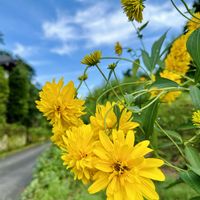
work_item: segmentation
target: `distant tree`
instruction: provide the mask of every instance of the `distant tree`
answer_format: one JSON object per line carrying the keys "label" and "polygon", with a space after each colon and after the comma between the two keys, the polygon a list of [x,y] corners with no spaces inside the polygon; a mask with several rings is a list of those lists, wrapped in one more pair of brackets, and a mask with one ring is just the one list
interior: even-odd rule
{"label": "distant tree", "polygon": [[6,105],[8,100],[9,90],[8,81],[8,77],[5,70],[4,70],[2,66],[0,66],[0,124],[4,123],[6,120]]}
{"label": "distant tree", "polygon": [[4,44],[3,35],[0,31],[0,44]]}
{"label": "distant tree", "polygon": [[9,78],[9,86],[10,90],[8,102],[7,107],[7,122],[10,123],[23,123],[28,113],[28,106],[29,94],[30,82],[29,77],[30,79],[30,74],[25,63],[18,61],[16,67],[14,67],[10,73]]}

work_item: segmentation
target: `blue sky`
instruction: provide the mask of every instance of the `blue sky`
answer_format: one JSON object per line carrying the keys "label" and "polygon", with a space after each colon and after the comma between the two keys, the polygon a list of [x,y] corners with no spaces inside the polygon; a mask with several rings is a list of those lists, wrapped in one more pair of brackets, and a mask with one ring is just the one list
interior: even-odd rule
{"label": "blue sky", "polygon": [[[139,48],[139,43],[136,38],[136,35],[132,26],[128,21],[120,6],[120,0],[36,0],[0,0],[0,30],[4,35],[5,45],[1,47],[24,59],[33,66],[36,72],[35,80],[43,85],[46,81],[50,81],[54,78],[58,79],[64,76],[66,83],[70,80],[74,80],[75,84],[78,85],[77,77],[81,75],[85,67],[80,64],[80,60],[87,54],[94,50],[101,49],[104,56],[114,56],[113,46],[115,42],[119,41],[124,46],[128,46],[136,49]],[[144,11],[144,22],[150,20],[148,27],[144,33],[144,41],[148,50],[154,40],[170,28],[168,35],[167,41],[171,40],[181,33],[185,20],[182,16],[180,16],[170,3],[170,0],[145,0],[146,7]],[[89,77],[88,84],[91,89],[102,83],[102,79],[94,68],[89,71]],[[130,66],[125,63],[120,66],[117,73],[120,75]],[[82,95],[86,95],[87,91],[84,87],[80,90]],[[101,67],[106,70],[106,63],[102,63]],[[181,9],[184,7],[176,1]]]}

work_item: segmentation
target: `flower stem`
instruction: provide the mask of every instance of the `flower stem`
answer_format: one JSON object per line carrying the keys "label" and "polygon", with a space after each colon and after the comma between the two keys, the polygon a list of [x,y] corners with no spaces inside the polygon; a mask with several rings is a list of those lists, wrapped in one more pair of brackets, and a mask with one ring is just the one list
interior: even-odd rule
{"label": "flower stem", "polygon": [[113,92],[120,102],[122,102],[122,101],[119,96],[116,92],[107,78],[103,72],[98,65],[97,63],[96,66],[99,71],[105,80],[107,84],[108,83],[109,84]]}
{"label": "flower stem", "polygon": [[185,156],[182,150],[181,149],[171,136],[163,129],[157,121],[155,121],[156,124],[159,129],[167,136],[176,147],[180,153],[182,157],[186,160]]}

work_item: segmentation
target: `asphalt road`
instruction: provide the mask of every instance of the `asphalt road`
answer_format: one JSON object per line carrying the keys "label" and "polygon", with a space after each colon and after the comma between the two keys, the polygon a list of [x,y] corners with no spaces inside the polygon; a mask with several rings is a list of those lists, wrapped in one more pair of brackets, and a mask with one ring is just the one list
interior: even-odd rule
{"label": "asphalt road", "polygon": [[0,159],[0,200],[18,200],[20,196],[20,195],[26,186],[30,183],[32,177],[32,173],[37,157],[42,153],[40,152],[44,151],[47,147],[48,149],[49,143],[41,145],[33,147],[32,147],[26,150],[24,150],[13,155],[7,157],[3,159]]}

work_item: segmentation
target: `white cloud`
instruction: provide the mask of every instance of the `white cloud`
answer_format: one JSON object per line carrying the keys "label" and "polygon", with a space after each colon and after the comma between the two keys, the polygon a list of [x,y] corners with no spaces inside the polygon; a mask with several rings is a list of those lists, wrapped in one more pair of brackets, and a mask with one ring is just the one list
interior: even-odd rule
{"label": "white cloud", "polygon": [[[68,15],[58,14],[56,21],[46,21],[43,25],[44,36],[49,39],[57,39],[62,42],[62,46],[60,48],[56,47],[52,48],[52,52],[62,55],[71,53],[72,51],[68,44],[69,43],[76,46],[79,45],[83,45],[89,47],[96,47],[102,45],[112,44],[117,41],[126,43],[128,41],[133,40],[135,36],[133,27],[128,21],[126,16],[123,12],[121,8],[115,9],[107,2],[104,1],[99,3],[95,2],[94,4],[89,6],[84,9],[82,8],[76,11],[74,15]],[[153,37],[155,37],[154,31],[159,32],[171,28],[176,31],[181,29],[186,21],[176,10],[169,2],[165,2],[161,4],[146,4],[146,7],[144,11],[144,21],[151,20],[148,29],[148,35],[153,34]],[[179,6],[179,8],[183,9],[183,6]]]}
{"label": "white cloud", "polygon": [[67,16],[59,15],[58,16],[57,20],[53,21],[48,21],[43,23],[42,27],[43,31],[45,37],[51,39],[58,39],[62,41],[66,41],[70,39],[74,39],[77,35],[77,32],[75,28],[72,28],[74,27],[70,25],[70,21]]}
{"label": "white cloud", "polygon": [[[147,5],[145,10],[144,11],[144,20],[148,21],[148,20],[150,21],[150,25],[152,29],[172,28],[175,29],[181,29],[182,27],[185,23],[186,19],[178,13],[178,12],[172,5],[169,1],[167,2],[160,5],[160,4],[155,5],[151,4],[149,4]],[[178,6],[180,10],[184,11],[184,6]]]}
{"label": "white cloud", "polygon": [[13,50],[12,50],[14,54],[22,57],[26,57],[24,58],[30,57],[33,53],[34,55],[35,49],[35,47],[30,46],[26,46],[20,43],[16,43],[14,46]]}
{"label": "white cloud", "polygon": [[74,45],[72,45],[64,44],[63,46],[52,48],[51,51],[53,53],[55,53],[59,55],[68,55],[72,52],[76,50],[78,48]]}

